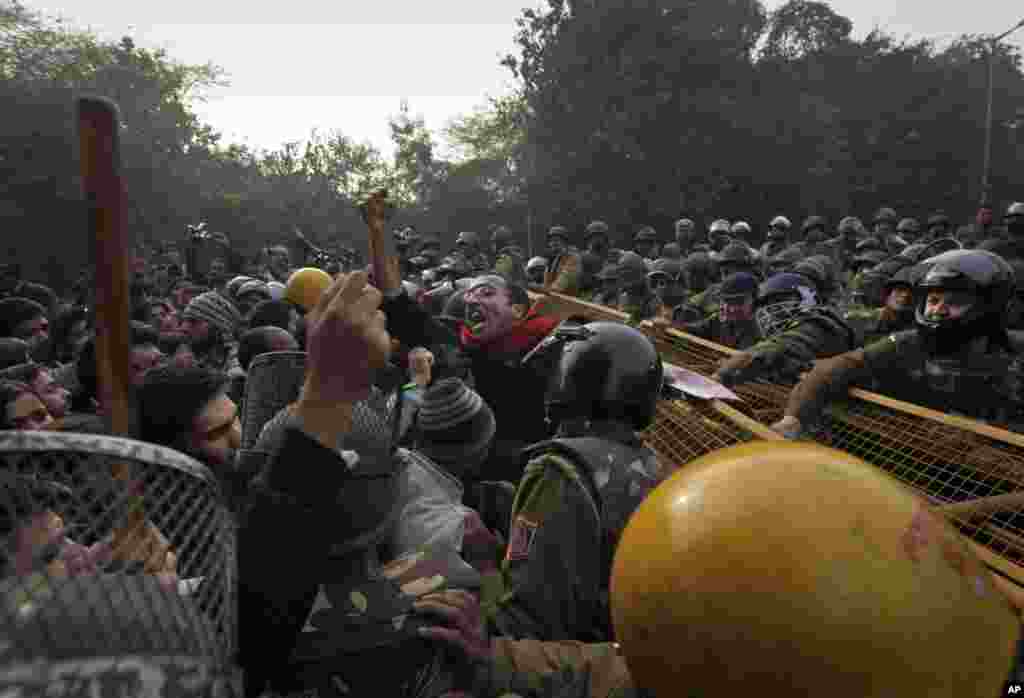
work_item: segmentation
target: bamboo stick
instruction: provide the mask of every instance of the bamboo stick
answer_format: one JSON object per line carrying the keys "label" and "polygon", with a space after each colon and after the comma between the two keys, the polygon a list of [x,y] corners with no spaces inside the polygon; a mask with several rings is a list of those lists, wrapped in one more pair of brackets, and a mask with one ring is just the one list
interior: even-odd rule
{"label": "bamboo stick", "polygon": [[936,508],[946,516],[955,516],[968,519],[993,513],[1010,511],[1017,507],[1024,507],[1024,491],[1019,491],[1006,494],[983,497],[954,503],[941,505]]}

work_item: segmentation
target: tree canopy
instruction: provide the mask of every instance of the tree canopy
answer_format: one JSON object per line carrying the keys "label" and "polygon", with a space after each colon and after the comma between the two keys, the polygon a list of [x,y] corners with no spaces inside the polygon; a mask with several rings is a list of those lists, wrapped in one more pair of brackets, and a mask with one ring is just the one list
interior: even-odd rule
{"label": "tree canopy", "polygon": [[[228,235],[243,255],[300,231],[323,247],[338,243],[361,247],[355,201],[374,186],[389,186],[400,206],[396,223],[436,232],[449,244],[460,229],[483,231],[501,223],[539,242],[543,228],[556,223],[578,230],[591,218],[612,223],[621,244],[642,224],[666,231],[676,217],[745,219],[757,225],[775,215],[868,215],[882,204],[919,217],[939,208],[964,219],[972,213],[980,194],[989,40],[965,35],[941,47],[924,38],[899,40],[878,30],[856,40],[851,21],[816,0],[792,0],[770,12],[757,0],[547,0],[543,9],[524,10],[513,27],[516,50],[503,61],[515,79],[515,89],[472,113],[456,116],[442,133],[433,135],[405,103],[390,120],[393,156],[345,136],[342,123],[265,153],[227,142],[195,114],[193,103],[226,79],[216,65],[184,65],[162,51],[138,47],[129,36],[114,43],[38,15],[20,4],[0,0],[0,105],[6,118],[0,133],[0,220],[9,232],[9,253],[55,276],[85,260],[84,217],[78,180],[73,96],[87,92],[111,97],[121,106],[123,163],[130,198],[129,225],[142,244],[181,240],[185,225],[203,220]],[[995,49],[992,184],[996,200],[1022,198],[1024,180],[1015,165],[1024,151],[1017,136],[1024,108],[1024,76],[1017,51],[1003,43]],[[441,157],[438,138],[444,138],[454,155]]]}

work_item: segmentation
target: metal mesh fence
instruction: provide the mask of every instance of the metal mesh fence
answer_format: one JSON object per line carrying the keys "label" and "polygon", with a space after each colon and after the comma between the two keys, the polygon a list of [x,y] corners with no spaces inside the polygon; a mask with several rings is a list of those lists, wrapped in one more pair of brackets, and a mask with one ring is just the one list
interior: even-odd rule
{"label": "metal mesh fence", "polygon": [[[999,569],[1024,583],[1024,437],[997,429],[974,427],[972,423],[946,421],[852,396],[830,405],[822,429],[810,436],[817,441],[853,454],[890,474],[936,505],[966,536],[1001,558]],[[699,401],[671,401],[660,405],[655,423],[644,434],[646,441],[662,458],[677,467],[718,448],[754,437],[707,404]],[[664,360],[710,377],[720,361],[734,351],[674,330],[666,332],[644,327]],[[781,418],[791,386],[758,381],[733,388],[743,401],[728,404],[766,427]],[[559,316],[579,315],[599,320],[625,320],[625,314],[562,296],[549,295],[547,305]]]}
{"label": "metal mesh fence", "polygon": [[[83,659],[102,657],[153,656],[187,657],[202,664],[204,677],[232,676],[237,632],[235,523],[223,503],[215,479],[204,466],[179,453],[147,443],[104,436],[26,431],[0,431],[0,592],[3,602],[0,612],[0,668],[24,661]],[[75,672],[65,672],[63,680],[75,680]]]}
{"label": "metal mesh fence", "polygon": [[304,378],[306,365],[306,352],[282,351],[260,354],[254,358],[247,373],[246,387],[242,410],[242,449],[253,449],[263,427],[282,408],[298,399]]}

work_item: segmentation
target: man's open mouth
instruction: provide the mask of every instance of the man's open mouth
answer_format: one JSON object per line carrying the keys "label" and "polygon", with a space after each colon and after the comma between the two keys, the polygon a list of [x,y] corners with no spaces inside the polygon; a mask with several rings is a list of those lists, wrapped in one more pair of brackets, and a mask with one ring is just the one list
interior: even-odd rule
{"label": "man's open mouth", "polygon": [[466,312],[466,320],[467,324],[471,330],[476,331],[486,323],[486,318],[480,307],[467,307]]}

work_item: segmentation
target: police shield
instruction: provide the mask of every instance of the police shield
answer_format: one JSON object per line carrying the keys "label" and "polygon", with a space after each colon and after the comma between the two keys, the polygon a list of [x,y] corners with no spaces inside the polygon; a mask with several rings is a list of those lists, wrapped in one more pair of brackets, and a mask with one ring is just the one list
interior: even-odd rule
{"label": "police shield", "polygon": [[271,352],[259,355],[252,361],[247,375],[242,422],[242,449],[252,449],[258,439],[263,426],[282,409],[298,399],[305,376],[306,358],[305,352],[290,351],[288,352]]}
{"label": "police shield", "polygon": [[0,693],[15,695],[119,694],[149,686],[153,695],[237,695],[241,685],[232,661],[237,648],[236,555],[234,523],[221,501],[217,481],[203,465],[175,451],[147,443],[107,436],[33,431],[1,431],[0,436],[0,533],[9,543],[0,581],[0,627],[4,628],[0,652]]}

